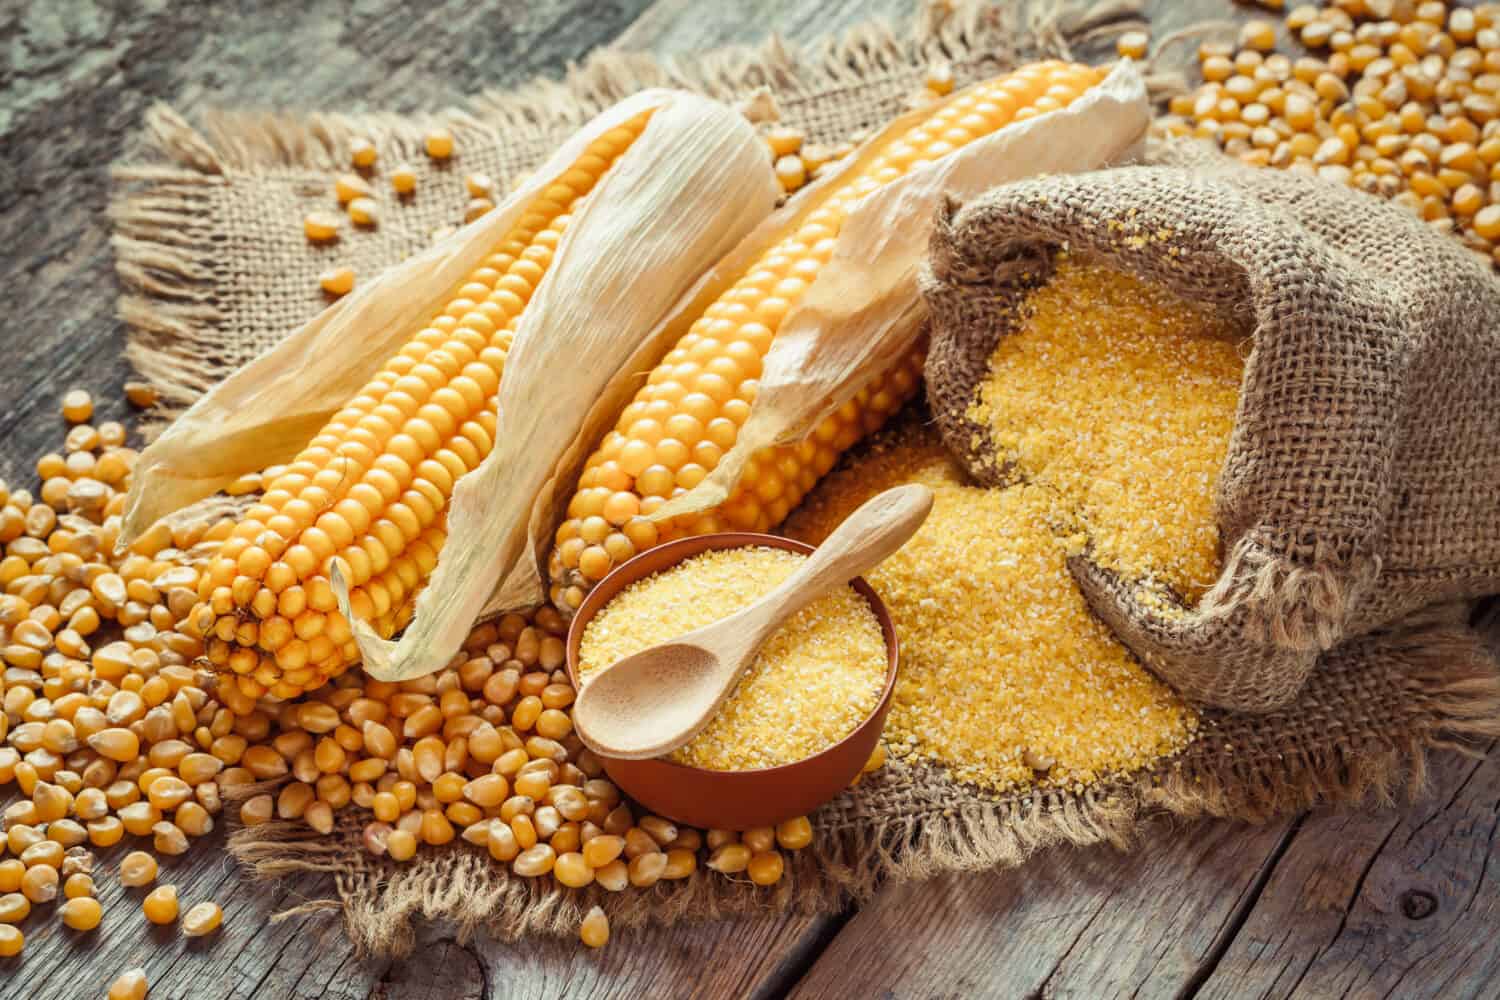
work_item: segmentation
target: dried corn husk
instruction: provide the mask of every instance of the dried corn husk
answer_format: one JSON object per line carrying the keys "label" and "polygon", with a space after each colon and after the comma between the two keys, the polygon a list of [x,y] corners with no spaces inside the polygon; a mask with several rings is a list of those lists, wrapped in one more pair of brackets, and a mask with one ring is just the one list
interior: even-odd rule
{"label": "dried corn husk", "polygon": [[[635,95],[601,114],[567,142],[500,206],[343,299],[208,393],[142,453],[128,500],[120,542],[126,545],[162,516],[223,488],[242,474],[291,459],[444,302],[519,218],[527,204],[578,158],[593,139],[646,110],[656,109],[643,132],[575,211],[548,272],[528,304],[511,346],[500,390],[497,441],[489,458],[457,484],[448,516],[448,543],[400,652],[356,622],[356,633],[371,674],[414,676],[442,667],[513,562],[520,560],[533,584],[516,603],[538,603],[542,592],[533,547],[524,546],[528,526],[551,518],[549,482],[559,479],[559,463],[582,462],[580,441],[599,432],[587,423],[600,401],[632,390],[616,387],[653,365],[665,348],[654,346],[662,318],[701,278],[702,272],[770,214],[780,190],[755,130],[742,116],[720,104],[683,92],[654,90]],[[346,591],[335,572],[335,589],[347,616]]]}
{"label": "dried corn husk", "polygon": [[[856,204],[841,228],[833,255],[784,321],[766,357],[756,399],[733,447],[697,487],[658,508],[650,517],[656,521],[716,508],[731,496],[749,459],[762,448],[799,441],[875,376],[893,367],[913,346],[924,318],[916,278],[942,198],[966,199],[994,186],[1034,175],[1088,171],[1131,158],[1138,152],[1151,118],[1144,82],[1129,61],[1117,65],[1105,79],[1069,106],[1002,129],[883,186]],[[718,269],[732,274],[798,225],[815,195],[803,195],[765,222],[732,255],[733,265]],[[937,110],[933,104],[900,117],[869,139],[858,153],[809,190],[839,181],[846,171],[861,169],[893,131],[903,131]]]}
{"label": "dried corn husk", "polygon": [[[535,605],[545,598],[536,551],[553,528],[556,484],[574,481],[586,447],[600,432],[599,399],[617,400],[666,351],[666,342],[652,334],[680,295],[701,276],[705,263],[719,258],[771,212],[779,189],[754,130],[742,116],[697,97],[673,95],[574,215],[548,272],[520,318],[499,390],[496,444],[480,466],[457,482],[448,512],[448,535],[432,577],[417,599],[414,619],[398,642],[385,641],[362,622],[352,622],[367,674],[386,681],[421,676],[443,667],[487,609]],[[336,565],[330,577],[343,614],[352,618],[345,584]],[[637,98],[620,104],[611,125],[642,110]]]}

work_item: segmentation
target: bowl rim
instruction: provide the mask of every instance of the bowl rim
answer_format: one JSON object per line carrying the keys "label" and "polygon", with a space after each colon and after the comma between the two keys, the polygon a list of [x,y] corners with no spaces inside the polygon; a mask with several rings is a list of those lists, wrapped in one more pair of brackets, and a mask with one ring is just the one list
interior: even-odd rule
{"label": "bowl rim", "polygon": [[[581,690],[578,662],[584,628],[619,591],[651,574],[632,570],[633,565],[650,558],[657,559],[678,549],[695,549],[667,561],[656,572],[671,568],[704,551],[757,546],[767,546],[811,555],[816,547],[795,538],[758,532],[731,531],[685,536],[647,549],[616,567],[592,588],[571,619],[566,639],[566,668],[575,689]],[[803,767],[831,754],[860,735],[868,725],[887,714],[899,673],[900,645],[893,619],[876,589],[861,575],[848,582],[868,603],[880,626],[887,649],[885,679],[875,704],[863,719],[843,738],[813,754],[789,763],[767,767],[721,770],[682,764],[662,756],[639,761],[618,761],[633,764],[647,763],[717,777],[772,775]],[[595,595],[606,592],[606,585],[613,582],[615,587],[608,600],[599,599],[595,605]],[[601,760],[616,760],[596,753]]]}

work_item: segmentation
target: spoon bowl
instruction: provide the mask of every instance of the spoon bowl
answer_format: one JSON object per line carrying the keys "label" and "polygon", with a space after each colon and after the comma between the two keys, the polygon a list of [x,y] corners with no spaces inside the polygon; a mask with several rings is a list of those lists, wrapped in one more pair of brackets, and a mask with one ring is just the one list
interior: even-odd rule
{"label": "spoon bowl", "polygon": [[[699,705],[716,697],[716,676],[722,665],[716,651],[691,642],[675,641],[653,647],[625,658],[590,679],[587,722],[592,740],[605,746],[631,746],[630,752],[614,754],[620,758],[641,759],[656,757],[675,749],[673,734],[695,727],[700,713]],[[639,683],[634,675],[641,661],[648,661],[654,677],[675,695],[669,699],[661,699],[658,692]],[[642,727],[641,719],[652,719],[651,727]],[[651,739],[651,733],[666,733],[664,738]]]}
{"label": "spoon bowl", "polygon": [[[745,829],[773,824],[811,812],[843,791],[859,773],[878,744],[890,706],[899,664],[899,645],[893,621],[873,588],[861,577],[849,585],[868,602],[881,627],[888,655],[885,682],[873,711],[843,740],[803,760],[775,767],[721,772],[679,764],[664,758],[625,760],[599,755],[606,774],[621,791],[655,813],[677,822],[701,828]],[[649,549],[616,568],[590,591],[573,618],[567,638],[567,670],[575,686],[579,686],[579,648],[588,622],[621,591],[635,582],[706,551],[744,546],[765,546],[811,555],[813,547],[782,536],[745,532],[726,532],[686,537]]]}

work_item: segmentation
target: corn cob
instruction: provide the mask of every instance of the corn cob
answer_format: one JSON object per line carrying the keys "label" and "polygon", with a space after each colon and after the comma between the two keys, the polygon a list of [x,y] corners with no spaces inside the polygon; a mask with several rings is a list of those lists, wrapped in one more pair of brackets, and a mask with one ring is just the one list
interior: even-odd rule
{"label": "corn cob", "polygon": [[534,289],[547,270],[574,205],[645,129],[649,110],[595,140],[572,166],[529,205],[517,223],[430,322],[411,339],[277,476],[235,529],[201,577],[191,623],[204,637],[206,657],[216,669],[233,674],[239,698],[292,697],[321,685],[359,659],[349,622],[339,613],[328,575],[334,558],[344,560],[353,612],[387,638],[410,619],[414,596],[433,570],[445,537],[445,511],[455,483],[491,451],[496,427],[496,394],[516,325]]}
{"label": "corn cob", "polygon": [[697,485],[732,446],[755,397],[763,360],[782,322],[831,255],[841,226],[856,201],[888,182],[1000,128],[1066,106],[1103,78],[1099,69],[1053,61],[1035,64],[960,93],[903,133],[887,136],[866,166],[822,190],[819,203],[788,236],[772,246],[699,317],[655,369],[586,464],[549,561],[552,602],[565,611],[577,608],[588,590],[618,564],[645,549],[677,537],[727,530],[766,531],[780,522],[847,448],[879,427],[917,391],[921,367],[921,349],[863,389],[799,444],[766,448],[753,456],[729,501],[715,510],[653,524],[647,517],[669,499]]}

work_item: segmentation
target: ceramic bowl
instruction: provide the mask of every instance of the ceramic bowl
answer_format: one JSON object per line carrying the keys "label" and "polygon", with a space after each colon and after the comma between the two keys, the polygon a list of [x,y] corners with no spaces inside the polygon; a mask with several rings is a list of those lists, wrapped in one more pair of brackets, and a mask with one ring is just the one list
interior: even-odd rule
{"label": "ceramic bowl", "polygon": [[[658,815],[698,828],[744,829],[774,824],[812,811],[848,787],[876,748],[888,713],[899,662],[898,642],[890,614],[871,586],[861,577],[850,583],[868,602],[881,626],[888,653],[886,679],[878,701],[870,715],[843,740],[805,759],[775,767],[735,771],[708,770],[674,763],[664,758],[641,760],[601,759],[609,778],[626,794]],[[574,616],[567,638],[567,670],[577,687],[579,649],[587,622],[626,586],[705,551],[746,546],[774,547],[806,554],[815,550],[802,542],[773,535],[743,532],[728,532],[679,538],[641,553],[615,569],[592,589]]]}

